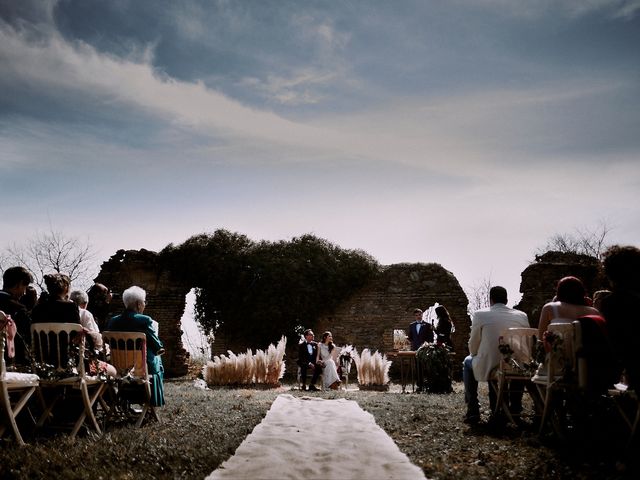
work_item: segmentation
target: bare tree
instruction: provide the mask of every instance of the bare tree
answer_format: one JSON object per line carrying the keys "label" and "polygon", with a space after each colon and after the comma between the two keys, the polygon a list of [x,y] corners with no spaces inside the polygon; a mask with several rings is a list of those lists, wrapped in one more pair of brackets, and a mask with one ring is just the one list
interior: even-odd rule
{"label": "bare tree", "polygon": [[29,239],[23,244],[13,244],[7,247],[0,257],[2,271],[8,267],[18,265],[27,268],[32,274],[36,283],[42,291],[44,285],[43,276],[48,273],[55,272],[67,274],[71,279],[72,283],[76,283],[86,287],[91,279],[90,269],[94,266],[93,261],[95,253],[91,245],[76,237],[69,237],[53,228],[48,232],[37,232],[33,238]]}
{"label": "bare tree", "polygon": [[611,229],[605,221],[600,221],[598,225],[593,229],[585,228],[577,228],[574,233],[569,233],[555,234],[549,238],[545,246],[539,249],[537,253],[542,254],[548,251],[557,251],[565,253],[574,253],[588,255],[599,259],[601,255],[608,246],[606,242],[606,238]]}
{"label": "bare tree", "polygon": [[489,307],[490,303],[489,294],[492,284],[491,275],[483,278],[470,287],[467,287],[465,292],[469,301],[468,306],[468,313],[471,315],[477,310]]}

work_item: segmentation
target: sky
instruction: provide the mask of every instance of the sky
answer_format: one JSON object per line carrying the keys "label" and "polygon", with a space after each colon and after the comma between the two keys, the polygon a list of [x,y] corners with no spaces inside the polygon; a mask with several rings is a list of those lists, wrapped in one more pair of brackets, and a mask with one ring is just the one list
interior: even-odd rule
{"label": "sky", "polygon": [[383,264],[437,261],[468,288],[488,279],[509,289],[511,305],[519,299],[520,274],[552,235],[608,225],[608,242],[640,245],[640,0],[400,0],[394,1],[210,0],[0,0],[0,249],[53,229],[87,240],[97,250],[97,266],[121,248],[159,250],[170,243],[179,244],[193,235],[223,228],[260,240],[282,240],[310,233],[344,247],[363,249]]}

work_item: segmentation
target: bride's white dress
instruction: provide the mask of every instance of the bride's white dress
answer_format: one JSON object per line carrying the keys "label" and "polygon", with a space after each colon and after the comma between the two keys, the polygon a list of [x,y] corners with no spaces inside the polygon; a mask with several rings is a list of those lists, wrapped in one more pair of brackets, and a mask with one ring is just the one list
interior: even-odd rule
{"label": "bride's white dress", "polygon": [[[319,342],[318,347],[318,358],[324,362],[324,367],[322,376],[323,380],[323,384],[325,388],[329,388],[331,384],[339,380],[335,361],[331,353],[329,352],[328,345]],[[333,351],[335,352],[335,346]]]}

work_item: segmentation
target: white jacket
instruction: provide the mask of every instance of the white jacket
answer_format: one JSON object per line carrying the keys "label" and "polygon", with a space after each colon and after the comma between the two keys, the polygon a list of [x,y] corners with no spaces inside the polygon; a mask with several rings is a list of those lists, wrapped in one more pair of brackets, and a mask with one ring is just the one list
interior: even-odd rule
{"label": "white jacket", "polygon": [[501,303],[496,303],[489,308],[476,311],[473,315],[470,336],[468,344],[469,350],[473,358],[472,363],[474,375],[477,381],[488,381],[493,368],[497,367],[502,356],[498,349],[499,337],[505,329],[515,327],[530,327],[527,315],[521,311],[513,309]]}

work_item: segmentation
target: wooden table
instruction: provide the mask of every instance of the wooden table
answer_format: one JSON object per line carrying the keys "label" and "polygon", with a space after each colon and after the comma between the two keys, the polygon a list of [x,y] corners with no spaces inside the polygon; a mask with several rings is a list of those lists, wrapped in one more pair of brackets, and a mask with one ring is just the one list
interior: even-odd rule
{"label": "wooden table", "polygon": [[391,352],[387,354],[387,357],[393,358],[398,360],[400,364],[401,379],[402,393],[406,393],[406,387],[409,380],[410,380],[412,388],[412,392],[415,392],[415,381],[414,376],[416,351],[399,351],[397,352]]}

